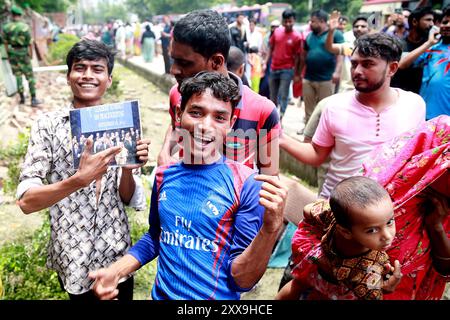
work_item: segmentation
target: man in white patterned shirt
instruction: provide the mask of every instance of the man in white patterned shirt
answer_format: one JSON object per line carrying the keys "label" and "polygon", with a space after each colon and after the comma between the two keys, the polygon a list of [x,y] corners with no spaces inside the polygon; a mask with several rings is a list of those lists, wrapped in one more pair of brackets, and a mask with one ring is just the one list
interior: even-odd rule
{"label": "man in white patterned shirt", "polygon": [[[108,167],[108,163],[122,148],[113,147],[95,154],[91,152],[93,148],[93,138],[86,140],[84,151],[81,156],[78,170],[73,169],[73,161],[69,117],[69,109],[87,107],[101,104],[102,96],[112,83],[112,71],[114,64],[114,53],[105,45],[95,40],[83,40],[72,47],[67,57],[68,72],[67,79],[73,94],[73,102],[71,107],[42,115],[32,127],[28,149],[21,172],[17,193],[18,203],[22,211],[27,214],[50,207],[51,236],[47,266],[55,270],[58,274],[62,288],[67,291],[71,300],[89,300],[96,299],[91,290],[92,282],[88,277],[89,271],[108,266],[126,253],[131,244],[129,225],[124,205],[128,205],[140,209],[145,208],[145,198],[142,183],[131,171],[147,163],[149,140],[143,139],[137,142],[137,153],[142,163],[123,167]],[[133,295],[133,278],[131,277],[120,284],[118,299],[131,300]]]}

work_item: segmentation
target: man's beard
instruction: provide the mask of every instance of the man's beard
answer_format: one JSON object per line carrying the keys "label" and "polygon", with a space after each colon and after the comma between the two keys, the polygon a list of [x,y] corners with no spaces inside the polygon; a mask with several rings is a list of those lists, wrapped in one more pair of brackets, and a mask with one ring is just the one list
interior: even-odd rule
{"label": "man's beard", "polygon": [[429,34],[430,31],[432,27],[430,27],[426,29],[419,29],[419,33],[421,38],[422,38],[422,41],[424,41],[428,40]]}
{"label": "man's beard", "polygon": [[381,80],[373,84],[369,84],[367,87],[363,87],[357,86],[355,84],[355,89],[360,92],[365,93],[369,93],[373,92],[377,90],[383,85],[386,80],[387,79],[381,79]]}
{"label": "man's beard", "polygon": [[311,28],[311,31],[316,35],[317,35],[321,32],[321,28],[319,27],[317,28]]}

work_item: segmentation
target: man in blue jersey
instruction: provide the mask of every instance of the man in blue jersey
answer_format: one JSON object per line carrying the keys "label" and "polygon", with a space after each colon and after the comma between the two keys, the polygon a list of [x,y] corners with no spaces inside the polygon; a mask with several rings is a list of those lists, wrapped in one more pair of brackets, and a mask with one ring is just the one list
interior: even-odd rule
{"label": "man in blue jersey", "polygon": [[125,256],[107,268],[91,272],[90,277],[95,280],[94,290],[101,299],[112,299],[119,293],[116,288],[118,281],[158,256],[158,270],[152,292],[152,299],[239,299],[241,292],[250,290],[263,275],[279,232],[283,224],[283,212],[287,191],[277,177],[256,174],[255,170],[227,158],[220,150],[227,135],[236,120],[234,109],[240,100],[239,87],[234,81],[225,75],[215,72],[204,72],[185,80],[180,87],[181,103],[176,116],[182,132],[184,156],[181,162],[158,168],[153,188],[149,221],[150,229]]}

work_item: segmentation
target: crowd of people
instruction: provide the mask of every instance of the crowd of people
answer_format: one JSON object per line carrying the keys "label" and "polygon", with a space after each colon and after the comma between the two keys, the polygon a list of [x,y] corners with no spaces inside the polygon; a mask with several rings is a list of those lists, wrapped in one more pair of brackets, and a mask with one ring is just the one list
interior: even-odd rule
{"label": "crowd of people", "polygon": [[[165,58],[165,72],[173,75],[177,82],[169,92],[169,111],[171,119],[158,160],[150,203],[149,230],[132,246],[124,205],[142,208],[145,199],[138,172],[147,161],[150,141],[142,136],[135,138],[137,163],[116,167],[108,166],[123,148],[119,145],[99,150],[101,139],[86,138],[77,170],[69,166],[77,155],[71,147],[68,109],[100,105],[103,95],[111,84],[114,62],[113,45],[123,56],[132,48],[150,49],[152,57],[157,33],[149,23],[142,35],[126,39],[127,28],[119,23],[103,30],[110,36],[85,37],[70,50],[67,59],[67,78],[73,94],[73,102],[66,108],[41,116],[33,126],[17,192],[18,205],[26,214],[50,207],[51,233],[48,266],[57,271],[62,288],[75,300],[109,299],[132,300],[134,271],[158,257],[158,266],[152,292],[152,299],[239,299],[241,293],[252,289],[265,273],[271,255],[285,224],[285,206],[289,190],[279,177],[280,148],[302,163],[314,166],[326,165],[318,177],[322,182],[318,194],[306,189],[298,198],[298,227],[292,239],[292,253],[276,299],[441,299],[450,273],[449,203],[450,85],[448,50],[450,39],[450,6],[438,11],[422,6],[413,10],[392,15],[383,30],[375,30],[367,16],[343,17],[339,12],[311,11],[307,30],[295,31],[296,13],[288,8],[264,36],[258,29],[255,21],[240,14],[231,25],[215,10],[196,10],[185,15],[172,26],[167,16],[161,31],[161,52]],[[305,107],[305,142],[283,134],[281,122],[289,102],[291,86],[300,83]],[[345,32],[346,23],[351,23],[353,29]]]}
{"label": "crowd of people", "polygon": [[114,48],[118,51],[119,57],[124,58],[142,55],[145,62],[151,63],[156,55],[162,54],[164,59],[165,67],[165,73],[170,74],[170,68],[169,45],[173,23],[170,17],[166,15],[162,17],[162,21],[158,21],[156,18],[152,19],[147,19],[141,23],[137,20],[132,22],[124,22],[120,19],[116,20],[112,20],[102,25],[84,25],[79,29],[75,29],[71,31],[80,38],[86,38],[100,41]]}

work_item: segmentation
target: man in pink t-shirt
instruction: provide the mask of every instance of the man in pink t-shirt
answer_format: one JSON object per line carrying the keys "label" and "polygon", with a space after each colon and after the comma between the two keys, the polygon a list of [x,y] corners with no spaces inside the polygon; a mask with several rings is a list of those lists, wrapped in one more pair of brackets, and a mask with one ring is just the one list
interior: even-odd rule
{"label": "man in pink t-shirt", "polygon": [[[375,147],[420,124],[425,121],[425,103],[419,95],[399,89],[390,87],[391,79],[397,70],[402,51],[400,43],[393,37],[383,33],[376,33],[363,35],[355,41],[355,48],[351,57],[351,75],[355,90],[330,96],[323,110],[318,127],[310,143],[302,143],[284,134],[280,137],[280,147],[289,153],[301,162],[315,166],[319,166],[330,156],[330,164],[320,196],[327,199],[334,186],[343,179],[354,175],[361,169],[364,160]],[[292,266],[289,262],[280,284],[281,289],[292,277],[289,270]]]}
{"label": "man in pink t-shirt", "polygon": [[[282,18],[282,26],[276,29],[270,38],[269,42],[270,48],[270,52],[266,59],[266,63],[271,56],[271,70],[269,78],[270,97],[273,102],[280,105],[280,117],[283,117],[288,104],[289,89],[292,79],[296,82],[300,81],[299,75],[300,57],[303,41],[302,35],[293,29],[295,21],[295,13],[290,9],[283,11]],[[267,64],[263,63],[264,67]]]}
{"label": "man in pink t-shirt", "polygon": [[355,174],[359,171],[365,158],[376,146],[385,142],[404,132],[417,126],[425,120],[425,103],[419,95],[390,87],[390,80],[397,70],[402,50],[398,41],[389,35],[376,33],[365,35],[356,40],[354,52],[351,57],[351,75],[355,90],[335,95],[329,98],[320,119],[319,125],[314,135],[311,143],[301,143],[285,135],[280,140],[280,146],[300,161],[310,165],[319,166],[330,156],[331,160],[323,188],[320,194],[321,197],[327,198],[330,192],[339,181]]}
{"label": "man in pink t-shirt", "polygon": [[361,102],[356,98],[355,91],[348,92],[336,95],[327,103],[323,112],[317,130],[312,139],[312,143],[325,148],[332,147],[330,164],[320,196],[326,198],[337,183],[359,171],[364,160],[375,147],[412,128],[424,121],[425,117],[425,102],[414,93],[396,88],[392,88],[395,100],[384,108],[377,110]]}

